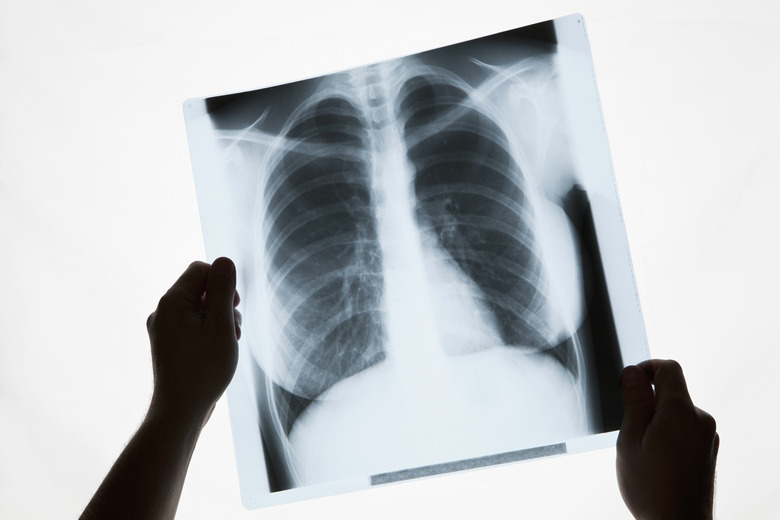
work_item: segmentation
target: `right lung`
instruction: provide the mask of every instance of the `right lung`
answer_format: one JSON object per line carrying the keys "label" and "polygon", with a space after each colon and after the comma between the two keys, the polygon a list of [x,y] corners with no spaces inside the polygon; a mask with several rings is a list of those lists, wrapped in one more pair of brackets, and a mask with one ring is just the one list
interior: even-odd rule
{"label": "right lung", "polygon": [[313,400],[333,385],[383,360],[384,329],[382,316],[383,276],[373,197],[368,132],[361,110],[353,101],[343,95],[328,95],[308,103],[301,111],[296,111],[285,135],[285,143],[265,186],[266,220],[266,250],[268,261],[268,278],[275,297],[278,322],[282,330],[282,341],[274,355],[273,378],[281,387],[274,393],[277,409],[288,434],[297,418]]}

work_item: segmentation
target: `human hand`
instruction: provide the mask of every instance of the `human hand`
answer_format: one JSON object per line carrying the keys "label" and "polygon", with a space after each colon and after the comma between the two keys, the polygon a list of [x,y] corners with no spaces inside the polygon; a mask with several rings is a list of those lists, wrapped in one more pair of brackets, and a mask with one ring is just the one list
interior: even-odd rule
{"label": "human hand", "polygon": [[236,285],[235,265],[228,258],[218,258],[212,265],[202,262],[193,262],[160,300],[157,308],[147,319],[147,328],[151,342],[154,377],[154,390],[151,409],[159,413],[173,414],[205,423],[219,398],[232,379],[237,364],[241,317],[235,308],[239,301]]}
{"label": "human hand", "polygon": [[636,519],[711,519],[713,510],[715,467],[719,444],[715,420],[707,413],[694,406],[688,391],[681,367],[675,360],[650,360],[624,369],[622,376],[624,416],[617,442],[617,478],[622,497],[628,508]]}

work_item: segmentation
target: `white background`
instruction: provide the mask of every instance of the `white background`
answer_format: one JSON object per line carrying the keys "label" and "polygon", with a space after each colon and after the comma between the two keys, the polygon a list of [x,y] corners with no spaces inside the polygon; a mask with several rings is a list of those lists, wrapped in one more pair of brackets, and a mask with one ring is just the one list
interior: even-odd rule
{"label": "white background", "polygon": [[[780,514],[778,369],[780,349],[775,330],[777,314],[780,169],[780,133],[778,3],[703,1],[608,2],[602,1],[396,0],[390,3],[340,1],[50,1],[0,0],[0,518],[76,518],[145,414],[151,391],[151,367],[144,321],[160,297],[191,260],[205,258],[181,107],[183,99],[257,88],[408,54],[580,11],[587,23],[623,209],[652,355],[682,362],[695,403],[715,415],[721,437],[716,505],[719,518],[777,518]],[[241,507],[226,406],[221,400],[194,453],[178,518],[556,518],[628,518],[614,478],[614,449],[443,477],[251,512]]]}

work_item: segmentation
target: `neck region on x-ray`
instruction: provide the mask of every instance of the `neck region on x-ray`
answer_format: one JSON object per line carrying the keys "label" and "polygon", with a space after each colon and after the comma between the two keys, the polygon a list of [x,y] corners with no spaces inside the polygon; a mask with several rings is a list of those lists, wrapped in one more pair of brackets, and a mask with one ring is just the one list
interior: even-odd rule
{"label": "neck region on x-ray", "polygon": [[255,233],[252,285],[246,288],[245,332],[255,364],[260,426],[273,489],[277,490],[437,464],[556,443],[600,431],[599,406],[593,390],[591,339],[584,325],[587,303],[580,239],[560,202],[577,181],[567,157],[565,129],[551,99],[556,94],[554,52],[490,66],[475,60],[443,66],[431,59],[403,58],[309,81],[285,98],[286,112],[269,103],[246,129],[220,131],[231,156],[239,155],[243,174],[254,176],[257,187],[250,221]]}

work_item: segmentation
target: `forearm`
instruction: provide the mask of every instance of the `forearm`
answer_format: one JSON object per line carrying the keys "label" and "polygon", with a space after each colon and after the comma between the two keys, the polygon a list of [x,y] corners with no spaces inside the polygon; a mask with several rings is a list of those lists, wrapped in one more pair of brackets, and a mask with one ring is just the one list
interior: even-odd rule
{"label": "forearm", "polygon": [[123,519],[174,519],[188,466],[198,438],[206,418],[179,417],[156,409],[153,405],[139,429],[125,448],[80,518],[84,520]]}

